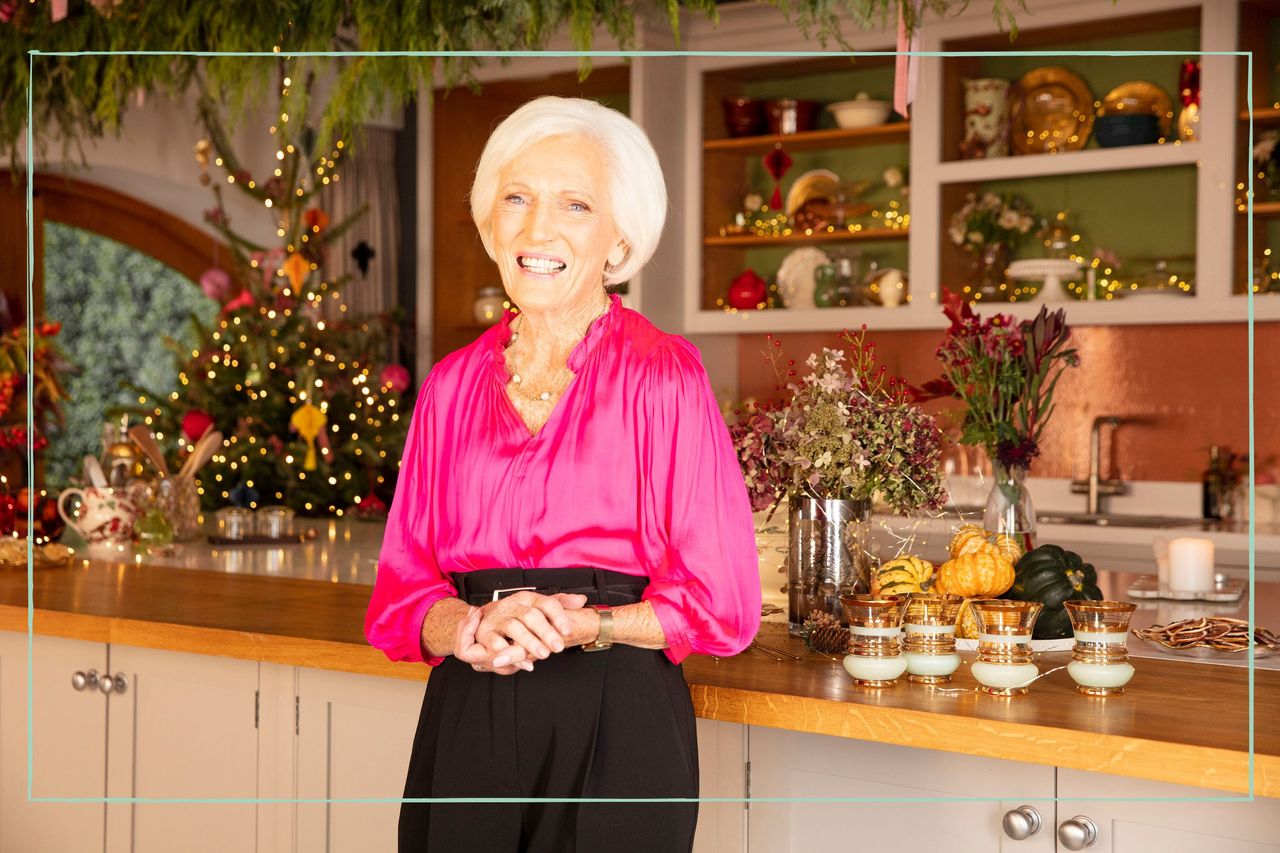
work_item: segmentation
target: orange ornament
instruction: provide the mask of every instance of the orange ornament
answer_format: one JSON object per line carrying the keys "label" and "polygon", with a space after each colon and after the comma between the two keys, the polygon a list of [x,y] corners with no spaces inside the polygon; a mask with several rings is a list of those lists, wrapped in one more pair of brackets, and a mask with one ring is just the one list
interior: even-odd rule
{"label": "orange ornament", "polygon": [[311,264],[300,253],[293,253],[285,262],[283,266],[284,271],[289,280],[292,289],[296,292],[300,291],[301,286],[311,271]]}
{"label": "orange ornament", "polygon": [[328,214],[319,207],[308,209],[304,214],[304,221],[308,229],[316,233],[320,233],[326,229],[330,221]]}

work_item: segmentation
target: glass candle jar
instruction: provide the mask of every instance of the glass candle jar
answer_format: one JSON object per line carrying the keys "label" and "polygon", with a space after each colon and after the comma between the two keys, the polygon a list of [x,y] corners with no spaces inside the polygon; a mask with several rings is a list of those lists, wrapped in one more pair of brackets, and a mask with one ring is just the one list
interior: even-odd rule
{"label": "glass candle jar", "polygon": [[962,596],[949,594],[913,593],[908,596],[904,619],[904,653],[909,682],[926,684],[942,684],[950,681],[960,662],[955,643],[956,620],[964,600]]}
{"label": "glass candle jar", "polygon": [[1134,673],[1134,667],[1128,662],[1127,639],[1131,617],[1136,608],[1134,603],[1111,601],[1085,601],[1069,600],[1064,603],[1072,624],[1075,640],[1073,659],[1066,669],[1077,685],[1077,691],[1085,695],[1102,697],[1121,694]]}
{"label": "glass candle jar", "polygon": [[218,511],[216,515],[217,534],[220,538],[235,540],[244,539],[254,535],[254,515],[249,509],[238,507],[228,507]]}
{"label": "glass candle jar", "polygon": [[284,538],[293,534],[293,528],[294,510],[284,506],[271,506],[262,508],[257,511],[257,531],[258,535],[274,538]]}
{"label": "glass candle jar", "polygon": [[1034,624],[1043,606],[1038,602],[980,599],[971,604],[978,625],[979,639],[977,660],[972,664],[971,671],[984,693],[1000,696],[1026,694],[1029,684],[1040,674],[1033,660],[1031,641]]}
{"label": "glass candle jar", "polygon": [[902,618],[907,602],[903,596],[879,596],[858,594],[841,596],[841,601],[851,632],[851,653],[844,658],[844,666],[857,684],[869,687],[886,687],[894,685],[906,669],[906,660],[902,654],[901,635]]}

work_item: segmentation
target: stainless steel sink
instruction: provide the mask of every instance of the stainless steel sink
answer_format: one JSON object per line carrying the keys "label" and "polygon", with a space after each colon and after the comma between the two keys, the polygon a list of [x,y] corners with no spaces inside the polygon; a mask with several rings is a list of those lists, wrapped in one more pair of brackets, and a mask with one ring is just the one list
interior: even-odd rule
{"label": "stainless steel sink", "polygon": [[1203,524],[1201,519],[1194,518],[1159,516],[1110,514],[1068,513],[1041,513],[1036,517],[1039,524],[1066,524],[1105,527],[1169,528],[1184,527],[1201,529]]}

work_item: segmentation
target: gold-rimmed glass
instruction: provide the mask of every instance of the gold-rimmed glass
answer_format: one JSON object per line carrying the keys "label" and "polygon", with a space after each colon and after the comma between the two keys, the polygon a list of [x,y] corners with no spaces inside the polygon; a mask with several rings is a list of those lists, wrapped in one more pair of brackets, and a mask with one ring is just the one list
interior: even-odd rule
{"label": "gold-rimmed glass", "polygon": [[906,597],[893,595],[883,596],[858,594],[841,596],[840,600],[852,634],[850,653],[844,660],[845,667],[857,684],[869,687],[893,686],[906,669],[906,661],[902,654],[902,621],[907,602]]}
{"label": "gold-rimmed glass", "polygon": [[964,598],[958,595],[914,592],[909,594],[905,610],[903,647],[907,665],[908,680],[913,683],[940,684],[949,682],[960,663],[955,641],[956,622]]}
{"label": "gold-rimmed glass", "polygon": [[1044,606],[1039,602],[1015,601],[997,599],[979,599],[971,604],[978,627],[979,635],[978,656],[970,669],[983,692],[990,695],[1007,696],[1026,694],[1029,684],[1040,674],[1033,660],[1031,642],[1035,621]]}
{"label": "gold-rimmed glass", "polygon": [[1090,696],[1103,697],[1121,694],[1134,673],[1134,667],[1128,662],[1127,639],[1131,619],[1137,605],[1129,602],[1109,601],[1085,601],[1069,600],[1064,603],[1071,621],[1075,640],[1072,662],[1067,667],[1069,674],[1076,683],[1078,692]]}

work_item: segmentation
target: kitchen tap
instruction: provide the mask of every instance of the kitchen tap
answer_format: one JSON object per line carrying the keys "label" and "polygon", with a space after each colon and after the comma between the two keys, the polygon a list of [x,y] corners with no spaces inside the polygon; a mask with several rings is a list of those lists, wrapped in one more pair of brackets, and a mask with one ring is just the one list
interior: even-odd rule
{"label": "kitchen tap", "polygon": [[1109,425],[1115,429],[1121,422],[1121,418],[1114,416],[1100,416],[1093,419],[1090,435],[1089,477],[1084,481],[1077,480],[1072,482],[1071,487],[1072,493],[1087,495],[1086,513],[1093,515],[1100,514],[1100,497],[1124,494],[1129,487],[1120,479],[1102,479],[1100,474],[1101,440],[1101,430],[1104,425]]}

